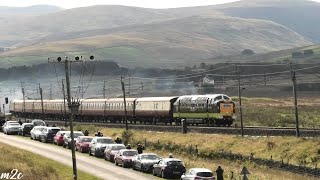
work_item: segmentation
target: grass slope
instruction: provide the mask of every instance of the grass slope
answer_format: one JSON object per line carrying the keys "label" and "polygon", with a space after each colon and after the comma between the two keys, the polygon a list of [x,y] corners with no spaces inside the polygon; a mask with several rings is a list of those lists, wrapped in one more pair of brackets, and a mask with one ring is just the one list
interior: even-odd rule
{"label": "grass slope", "polygon": [[[251,49],[258,53],[308,45],[309,43],[303,37],[287,28],[278,24],[269,21],[241,19],[241,18],[206,16],[192,16],[194,17],[183,18],[152,23],[141,25],[134,25],[105,30],[95,31],[96,35],[82,33],[69,40],[59,41],[37,44],[30,46],[15,49],[0,54],[0,57],[6,58],[13,63],[19,64],[18,59],[22,60],[27,56],[34,56],[34,55],[51,57],[55,54],[60,54],[60,56],[73,54],[72,52],[79,52],[96,54],[100,60],[114,60],[119,63],[124,65],[147,66],[157,66],[168,67],[183,63],[194,63],[214,57],[219,57],[232,54],[238,55],[244,49]],[[44,63],[46,58],[42,58]],[[39,62],[41,60],[33,60]]]}
{"label": "grass slope", "polygon": [[[72,180],[73,178],[72,168],[68,166],[63,165],[59,163],[27,151],[26,151],[0,143],[0,150],[2,155],[0,157],[0,173],[11,172],[12,169],[17,169],[23,173],[23,179],[26,180],[41,179],[45,180],[46,179],[51,180],[55,179],[56,180]],[[78,179],[83,180],[98,180],[98,178],[78,170]]]}
{"label": "grass slope", "polygon": [[[182,135],[181,133],[168,133],[145,131],[139,131],[133,130],[128,142],[135,146],[138,143],[144,143],[145,139],[149,142],[157,144],[159,141],[162,147],[148,146],[145,152],[155,152],[163,157],[167,157],[169,153],[173,153],[174,157],[183,160],[187,168],[200,167],[208,168],[212,170],[216,169],[219,164],[225,169],[224,177],[229,179],[232,170],[234,173],[235,177],[240,178],[241,167],[246,166],[251,171],[250,179],[278,180],[303,179],[314,180],[317,178],[308,177],[301,175],[289,173],[239,160],[235,161],[227,161],[220,157],[208,159],[198,157],[197,154],[189,154],[174,147],[170,152],[163,147],[169,145],[176,145],[188,147],[197,145],[199,153],[219,152],[223,151],[241,154],[248,156],[252,155],[269,160],[272,155],[274,160],[279,161],[284,158],[286,163],[289,158],[290,163],[307,165],[313,167],[319,162],[320,155],[319,154],[320,145],[317,139],[308,139],[289,137],[247,137],[243,138],[236,136],[210,134],[200,134],[190,133]],[[76,129],[88,129],[93,133],[99,130],[106,136],[114,137],[118,136],[120,137],[124,135],[124,131],[120,129],[110,128],[101,128],[93,126],[81,126],[77,125]],[[275,145],[271,148],[267,145],[271,143]]]}

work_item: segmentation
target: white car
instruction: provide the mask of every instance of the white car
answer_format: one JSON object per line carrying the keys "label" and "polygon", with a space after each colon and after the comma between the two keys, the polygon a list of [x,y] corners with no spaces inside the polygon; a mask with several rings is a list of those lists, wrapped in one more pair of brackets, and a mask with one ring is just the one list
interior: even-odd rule
{"label": "white car", "polygon": [[192,168],[185,172],[181,177],[181,180],[215,180],[215,177],[212,171],[208,169],[202,168]]}
{"label": "white car", "polygon": [[45,126],[37,126],[33,127],[33,128],[30,132],[30,138],[34,140],[40,140],[40,137],[39,136],[44,129],[48,127]]}
{"label": "white car", "polygon": [[18,134],[18,133],[20,129],[20,124],[17,122],[11,121],[7,121],[3,126],[3,131],[4,133],[9,135],[10,134]]}

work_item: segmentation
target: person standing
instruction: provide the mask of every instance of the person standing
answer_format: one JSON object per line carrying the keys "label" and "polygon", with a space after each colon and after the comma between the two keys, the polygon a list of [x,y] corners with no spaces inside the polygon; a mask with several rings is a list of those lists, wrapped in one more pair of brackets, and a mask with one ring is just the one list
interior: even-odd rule
{"label": "person standing", "polygon": [[115,140],[115,143],[119,144],[123,143],[122,142],[121,138],[118,137],[118,135]]}
{"label": "person standing", "polygon": [[84,136],[88,136],[89,134],[88,130],[85,130],[84,135]]}
{"label": "person standing", "polygon": [[224,170],[220,167],[222,166],[218,166],[217,170],[215,171],[217,175],[217,180],[223,180],[224,178],[223,179],[223,174]]}
{"label": "person standing", "polygon": [[144,149],[146,149],[140,144],[139,143],[137,148],[138,154],[142,154]]}

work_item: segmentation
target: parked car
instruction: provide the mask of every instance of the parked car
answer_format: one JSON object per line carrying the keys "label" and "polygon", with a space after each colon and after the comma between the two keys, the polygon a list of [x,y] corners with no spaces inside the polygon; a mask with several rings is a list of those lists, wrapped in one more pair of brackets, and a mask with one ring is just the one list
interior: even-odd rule
{"label": "parked car", "polygon": [[43,142],[44,143],[53,141],[53,138],[60,129],[59,127],[45,127],[41,132],[39,135],[39,140]]}
{"label": "parked car", "polygon": [[89,146],[89,154],[90,156],[93,155],[97,157],[99,156],[103,156],[104,155],[104,151],[107,145],[110,144],[114,144],[114,142],[111,137],[94,137],[90,143]]}
{"label": "parked car", "polygon": [[138,155],[138,154],[137,150],[131,149],[122,149],[116,154],[114,159],[115,165],[121,164],[123,168],[124,167],[132,167],[133,163],[133,161],[134,157]]}
{"label": "parked car", "polygon": [[34,126],[32,123],[23,123],[20,127],[18,134],[22,136],[24,136],[29,134],[30,136],[30,132]]}
{"label": "parked car", "polygon": [[3,132],[8,135],[11,134],[18,134],[20,126],[20,124],[16,122],[11,122],[7,121],[3,126]]}
{"label": "parked car", "polygon": [[16,123],[20,124],[16,121],[5,121],[2,126],[2,128],[1,126],[3,133],[4,131],[4,129],[3,129],[6,124],[15,123]]}
{"label": "parked car", "polygon": [[190,169],[185,173],[181,176],[181,180],[215,180],[215,177],[212,171],[208,169],[202,168],[192,168]]}
{"label": "parked car", "polygon": [[94,137],[88,136],[78,136],[76,141],[75,148],[76,146],[76,151],[80,151],[81,153],[86,152],[90,151],[89,150],[89,145],[93,138]]}
{"label": "parked car", "polygon": [[[68,147],[67,148],[71,149],[71,133],[69,130],[68,133],[67,131],[63,137],[64,141],[63,146],[64,148]],[[76,142],[76,138],[79,136],[84,136],[84,134],[80,131],[75,131],[73,132],[74,136],[74,142],[75,140],[74,145]]]}
{"label": "parked car", "polygon": [[34,121],[33,119],[31,123],[35,126],[46,126],[45,122],[43,120],[39,119],[34,119]]}
{"label": "parked car", "polygon": [[64,134],[71,131],[58,131],[54,137],[53,138],[53,144],[58,144],[56,145],[62,146],[64,143],[64,137],[62,136],[66,135]]}
{"label": "parked car", "polygon": [[153,165],[159,162],[161,159],[160,157],[153,153],[142,153],[144,154],[140,154],[133,159],[133,169],[135,170],[139,170],[143,172],[148,172],[153,170]]}
{"label": "parked car", "polygon": [[124,144],[110,144],[108,145],[107,145],[105,150],[104,152],[104,156],[105,160],[107,160],[113,162],[114,162],[114,158],[115,154],[119,152],[119,150],[123,149],[127,149],[126,148]]}
{"label": "parked car", "polygon": [[30,132],[30,138],[34,140],[39,140],[39,136],[43,129],[47,127],[45,126],[34,126],[32,130]]}
{"label": "parked car", "polygon": [[182,174],[186,172],[186,169],[181,160],[173,158],[166,158],[161,160],[160,159],[159,163],[153,165],[153,175],[157,176],[161,176],[162,178],[173,177],[181,177]]}

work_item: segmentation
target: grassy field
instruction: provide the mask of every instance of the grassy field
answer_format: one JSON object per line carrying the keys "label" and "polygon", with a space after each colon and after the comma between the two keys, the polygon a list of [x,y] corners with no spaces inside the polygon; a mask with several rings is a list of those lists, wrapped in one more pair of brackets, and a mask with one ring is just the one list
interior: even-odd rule
{"label": "grassy field", "polygon": [[[0,173],[5,172],[3,173],[11,172],[12,169],[18,169],[23,175],[22,179],[27,180],[41,179],[44,180],[73,180],[72,172],[72,168],[43,157],[39,155],[33,154],[29,152],[0,143],[0,150],[2,154],[0,157]],[[84,172],[78,171],[78,179],[83,180],[97,180],[100,178],[97,178]]]}
{"label": "grassy field", "polygon": [[[170,153],[173,153],[175,157],[182,159],[187,167],[187,168],[196,167],[205,167],[215,171],[218,165],[222,165],[225,170],[225,178],[229,178],[232,170],[237,178],[238,177],[243,166],[247,166],[252,175],[250,179],[308,179],[312,180],[317,178],[307,177],[300,175],[269,168],[265,166],[259,165],[245,161],[236,160],[234,161],[227,160],[223,157],[203,158],[199,157],[199,154],[204,154],[208,153],[225,151],[248,156],[252,155],[264,159],[270,159],[271,155],[274,161],[281,161],[282,158],[286,163],[303,165],[306,166],[315,167],[320,161],[320,146],[319,139],[311,139],[288,137],[248,137],[242,138],[238,136],[207,134],[200,134],[191,133],[184,135],[180,133],[168,133],[144,131],[131,131],[132,133],[129,139],[129,143],[133,145],[140,143],[144,144],[145,140],[147,140],[148,144],[154,144],[146,148],[148,152],[154,152],[165,157]],[[106,136],[117,137],[115,136],[123,137],[123,130],[111,128],[100,128],[93,126],[83,126],[77,125],[75,129],[88,129],[92,134],[99,130]],[[198,154],[191,154],[178,148],[183,147],[191,147],[189,146],[198,147]],[[171,150],[166,150],[165,146],[172,146]],[[161,142],[158,146],[153,145]]]}
{"label": "grassy field", "polygon": [[[289,127],[295,127],[293,100],[292,98],[279,98],[275,99],[269,98],[242,98],[243,112],[243,120],[245,126],[256,126]],[[318,98],[300,98],[298,102],[298,107],[299,123],[300,127],[316,128],[320,128],[320,111],[319,113],[320,99]],[[240,118],[235,121],[236,124],[240,125]],[[234,101],[238,102],[238,97],[233,97]],[[236,113],[238,117],[239,117],[239,108]],[[235,106],[239,107],[238,105]]]}

